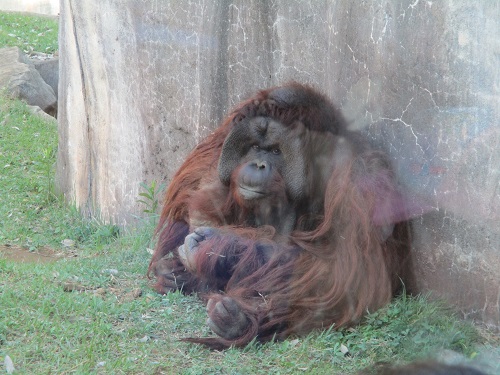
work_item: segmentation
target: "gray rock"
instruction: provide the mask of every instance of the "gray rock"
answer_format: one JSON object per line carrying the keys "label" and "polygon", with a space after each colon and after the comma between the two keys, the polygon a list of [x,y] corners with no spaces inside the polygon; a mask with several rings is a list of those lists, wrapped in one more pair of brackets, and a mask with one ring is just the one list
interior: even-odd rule
{"label": "gray rock", "polygon": [[46,83],[51,86],[55,94],[56,100],[58,96],[59,69],[59,58],[50,58],[48,59],[33,59],[31,60],[34,66],[41,76]]}
{"label": "gray rock", "polygon": [[40,107],[36,106],[28,105],[28,110],[29,108],[30,112],[36,115],[41,117],[46,120],[49,121],[56,123],[57,121],[54,117],[50,115],[43,111]]}
{"label": "gray rock", "polygon": [[11,96],[25,100],[28,104],[38,106],[45,112],[51,115],[55,116],[57,111],[57,101],[53,88],[46,83],[25,54],[18,48],[18,47],[0,48],[0,88],[5,88]]}

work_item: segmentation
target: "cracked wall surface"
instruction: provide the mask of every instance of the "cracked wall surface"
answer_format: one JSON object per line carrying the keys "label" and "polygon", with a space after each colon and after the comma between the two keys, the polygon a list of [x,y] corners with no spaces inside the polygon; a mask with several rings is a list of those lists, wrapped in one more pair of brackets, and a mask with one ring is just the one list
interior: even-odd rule
{"label": "cracked wall surface", "polygon": [[500,2],[451,0],[440,1],[398,0],[351,2],[346,0],[326,1],[207,1],[113,0],[91,1],[61,0],[59,116],[60,139],[56,177],[61,191],[85,212],[124,225],[134,221],[143,208],[137,202],[141,182],[168,182],[188,152],[223,119],[228,110],[255,90],[291,80],[314,84],[337,103],[353,128],[367,133],[373,142],[388,151],[406,193],[414,223],[414,240],[419,287],[456,302],[465,316],[500,327],[500,29]]}

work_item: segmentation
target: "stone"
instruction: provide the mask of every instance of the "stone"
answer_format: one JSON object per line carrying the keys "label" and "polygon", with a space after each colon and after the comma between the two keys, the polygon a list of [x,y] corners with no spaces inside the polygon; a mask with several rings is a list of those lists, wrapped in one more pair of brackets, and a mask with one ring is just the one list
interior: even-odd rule
{"label": "stone", "polygon": [[53,89],[46,83],[25,54],[17,47],[0,48],[0,87],[6,89],[8,94],[16,98],[25,100],[29,105],[38,106],[45,112],[51,115],[55,116],[57,111],[57,101]]}
{"label": "stone", "polygon": [[28,105],[29,106],[27,106],[31,113],[41,117],[47,121],[56,123],[56,119],[52,116],[43,111],[40,107]]}
{"label": "stone", "polygon": [[59,58],[47,58],[45,59],[31,59],[31,61],[38,72],[45,82],[53,89],[56,99],[58,98],[58,93],[59,71]]}
{"label": "stone", "polygon": [[169,182],[189,151],[218,125],[233,105],[259,89],[293,80],[315,85],[336,102],[353,127],[366,133],[373,143],[388,151],[406,195],[413,220],[415,262],[419,289],[452,302],[463,315],[495,327],[500,327],[500,155],[499,32],[500,6],[489,0],[398,1],[358,2],[339,0],[332,2],[246,1],[242,0],[169,2],[159,0],[89,1],[61,0],[59,143],[56,181],[61,192],[85,213],[122,225],[133,224],[143,209],[137,201],[141,183]]}

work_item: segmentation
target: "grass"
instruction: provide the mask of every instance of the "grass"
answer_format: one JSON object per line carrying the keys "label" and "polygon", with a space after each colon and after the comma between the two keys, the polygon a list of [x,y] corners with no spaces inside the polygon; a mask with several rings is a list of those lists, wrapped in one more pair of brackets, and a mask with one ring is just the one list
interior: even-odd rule
{"label": "grass", "polygon": [[[54,170],[57,135],[56,124],[32,115],[23,103],[0,95],[0,364],[8,357],[12,359],[17,374],[237,374],[350,374],[378,362],[406,362],[420,358],[433,357],[449,349],[461,354],[465,360],[498,352],[498,347],[483,347],[484,340],[472,325],[459,319],[443,305],[423,297],[400,297],[386,307],[368,316],[362,324],[351,329],[316,331],[305,337],[292,337],[282,343],[252,344],[244,349],[232,349],[222,352],[212,352],[202,347],[178,341],[183,337],[209,335],[204,307],[196,297],[172,293],[163,297],[153,292],[145,275],[150,256],[149,252],[157,205],[157,186],[143,185],[144,193],[136,199],[145,201],[145,225],[138,229],[131,228],[118,234],[118,228],[82,218],[76,208],[69,206],[54,194]],[[40,23],[44,26],[47,19],[1,14],[0,19],[17,19],[13,26]],[[52,38],[38,47],[42,52],[57,44],[55,32]],[[14,254],[23,252],[33,255],[35,261],[21,262]],[[2,33],[11,33],[2,21]],[[348,348],[350,355],[344,356],[343,347]],[[36,45],[28,38],[26,44]]]}
{"label": "grass", "polygon": [[58,49],[58,21],[53,17],[41,17],[16,13],[12,13],[0,12],[0,47],[12,47],[17,46],[27,53],[34,51],[52,54]]}
{"label": "grass", "polygon": [[95,221],[83,221],[76,209],[70,208],[54,194],[54,182],[55,152],[57,148],[57,124],[32,115],[23,102],[0,96],[0,191],[2,191],[2,201],[0,207],[0,214],[3,224],[0,228],[0,243],[25,246],[32,251],[44,246],[58,247],[64,239],[72,239],[78,246],[100,247],[117,236],[118,228],[114,226],[105,226]]}

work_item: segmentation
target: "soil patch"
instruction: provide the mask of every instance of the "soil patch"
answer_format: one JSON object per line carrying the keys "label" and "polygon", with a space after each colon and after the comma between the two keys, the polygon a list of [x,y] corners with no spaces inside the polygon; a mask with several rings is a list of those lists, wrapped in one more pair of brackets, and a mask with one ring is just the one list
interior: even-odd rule
{"label": "soil patch", "polygon": [[19,246],[12,246],[0,245],[0,256],[12,261],[23,263],[41,263],[54,262],[64,257],[65,253],[56,251],[56,250],[47,247],[43,247],[38,249],[34,251],[30,251],[29,249]]}

